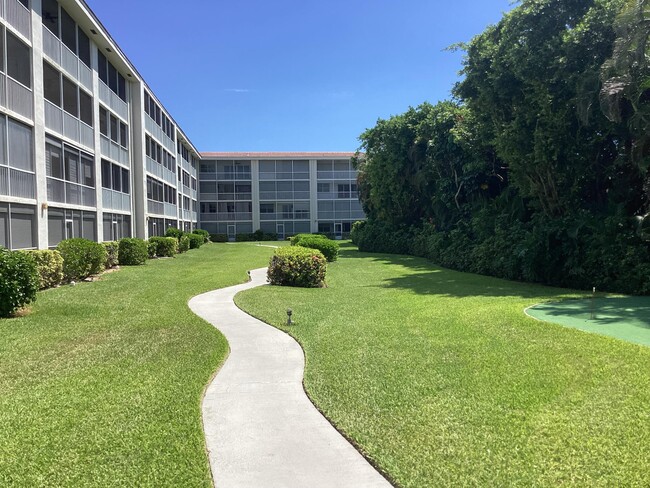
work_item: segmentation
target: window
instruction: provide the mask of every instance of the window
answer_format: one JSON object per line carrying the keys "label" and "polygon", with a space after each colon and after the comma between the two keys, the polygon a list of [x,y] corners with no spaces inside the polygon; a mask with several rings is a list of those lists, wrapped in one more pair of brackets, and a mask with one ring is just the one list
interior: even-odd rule
{"label": "window", "polygon": [[43,23],[56,37],[60,37],[59,24],[58,20],[59,18],[59,8],[57,0],[42,0],[42,19]]}
{"label": "window", "polygon": [[117,70],[107,58],[100,52],[98,55],[98,72],[100,80],[104,82],[108,87],[124,101],[126,102],[126,80]]}
{"label": "window", "polygon": [[119,141],[118,123],[118,119],[114,115],[110,114],[110,129],[111,135],[110,137],[112,141],[118,143]]}
{"label": "window", "polygon": [[66,10],[62,8],[60,9],[61,21],[61,39],[66,46],[74,53],[77,54],[77,27],[74,20],[66,11]]}
{"label": "window", "polygon": [[8,161],[10,167],[22,170],[30,171],[34,171],[34,161],[32,135],[32,129],[24,124],[15,121],[9,118],[8,121]]}
{"label": "window", "polygon": [[61,76],[58,70],[57,70],[48,63],[44,61],[43,65],[44,73],[44,94],[46,99],[57,106],[61,107]]}
{"label": "window", "polygon": [[269,203],[261,203],[260,206],[260,213],[263,214],[270,214],[275,213],[275,204]]}
{"label": "window", "polygon": [[31,89],[31,59],[30,48],[11,33],[7,31],[6,35],[7,61],[7,74],[13,79]]}
{"label": "window", "polygon": [[80,29],[82,28],[77,28],[78,36],[78,55],[80,59],[87,67],[91,68],[91,57],[90,40],[86,34]]}
{"label": "window", "polygon": [[106,160],[102,160],[102,187],[108,189],[127,194],[130,193],[129,171],[116,164],[110,162]]}
{"label": "window", "polygon": [[91,97],[83,91],[79,90],[80,117],[81,121],[92,127],[93,125],[93,113],[92,104],[93,102]]}
{"label": "window", "polygon": [[108,72],[107,70],[108,62],[105,56],[100,52],[98,54],[98,72],[100,80],[103,81],[108,86]]}
{"label": "window", "polygon": [[78,86],[67,78],[63,76],[63,109],[70,114],[76,117],[79,117],[78,96]]}
{"label": "window", "polygon": [[108,125],[108,113],[106,109],[104,107],[100,106],[99,110],[100,126],[100,133],[105,136],[109,138]]}
{"label": "window", "polygon": [[101,164],[102,170],[102,187],[106,189],[112,189],[112,185],[111,178],[112,172],[111,168],[112,164],[109,161],[102,159]]}
{"label": "window", "polygon": [[317,186],[317,192],[320,193],[329,193],[330,189],[330,184],[328,183],[318,183]]}

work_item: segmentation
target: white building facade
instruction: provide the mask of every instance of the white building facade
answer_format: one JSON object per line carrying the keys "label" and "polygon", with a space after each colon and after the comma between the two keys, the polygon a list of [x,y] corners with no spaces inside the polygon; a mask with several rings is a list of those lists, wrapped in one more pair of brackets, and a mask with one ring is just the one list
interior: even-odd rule
{"label": "white building facade", "polygon": [[272,153],[203,153],[200,165],[199,184],[200,213],[199,217],[201,228],[216,234],[225,234],[232,240],[237,234],[250,233],[260,229],[266,233],[276,233],[280,239],[299,233],[317,232],[330,234],[338,238],[348,236],[353,222],[365,219],[358,197],[357,184],[357,174],[352,165],[353,153]]}
{"label": "white building facade", "polygon": [[261,230],[285,236],[301,232],[325,232],[343,236],[348,233],[352,222],[364,218],[357,196],[356,177],[347,153],[199,153],[83,0],[0,0],[0,246],[12,249],[45,249],[54,247],[62,240],[79,236],[100,242],[129,237],[145,238],[163,234],[171,226],[190,231],[199,226],[213,233],[234,235]]}

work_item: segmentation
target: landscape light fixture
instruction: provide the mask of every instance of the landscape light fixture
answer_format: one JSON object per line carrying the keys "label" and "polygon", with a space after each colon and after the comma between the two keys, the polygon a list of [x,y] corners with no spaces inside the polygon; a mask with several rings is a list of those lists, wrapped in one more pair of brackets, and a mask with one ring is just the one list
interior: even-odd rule
{"label": "landscape light fixture", "polygon": [[290,326],[293,324],[292,318],[291,318],[293,313],[291,309],[287,309],[287,325]]}

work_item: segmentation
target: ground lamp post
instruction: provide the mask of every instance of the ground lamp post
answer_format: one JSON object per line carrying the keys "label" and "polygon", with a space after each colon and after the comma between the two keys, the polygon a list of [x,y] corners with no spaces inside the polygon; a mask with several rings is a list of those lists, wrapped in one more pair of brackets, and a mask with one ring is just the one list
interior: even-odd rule
{"label": "ground lamp post", "polygon": [[287,325],[290,326],[293,324],[292,318],[292,313],[293,313],[291,309],[287,309]]}

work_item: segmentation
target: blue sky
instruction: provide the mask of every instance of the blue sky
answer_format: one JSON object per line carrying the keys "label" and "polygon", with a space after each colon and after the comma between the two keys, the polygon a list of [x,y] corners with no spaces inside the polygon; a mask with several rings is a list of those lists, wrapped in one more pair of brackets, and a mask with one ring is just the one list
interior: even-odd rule
{"label": "blue sky", "polygon": [[433,102],[447,98],[461,68],[462,54],[445,51],[446,46],[469,40],[502,17],[502,13],[512,8],[511,0],[189,0],[182,2],[143,0],[86,0],[162,102],[200,151],[353,151],[359,146],[358,136],[380,118],[386,118],[426,101]]}

